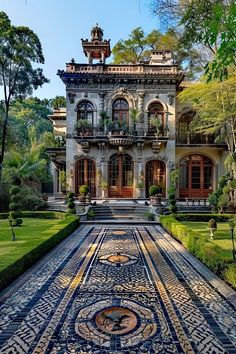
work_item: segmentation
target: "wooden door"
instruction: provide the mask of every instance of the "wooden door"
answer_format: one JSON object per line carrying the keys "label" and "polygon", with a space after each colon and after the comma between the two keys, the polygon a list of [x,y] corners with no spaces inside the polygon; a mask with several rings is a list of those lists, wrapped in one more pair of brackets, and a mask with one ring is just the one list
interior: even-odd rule
{"label": "wooden door", "polygon": [[212,191],[213,166],[212,161],[208,158],[204,156],[200,155],[188,155],[180,162],[179,167],[180,174],[179,177],[179,194],[180,198],[207,198]]}
{"label": "wooden door", "polygon": [[157,185],[161,187],[161,193],[164,198],[165,196],[166,174],[165,162],[157,160],[152,160],[147,162],[146,167],[146,193],[146,197],[149,197],[149,187],[153,185]]}
{"label": "wooden door", "polygon": [[89,159],[81,159],[76,162],[75,169],[75,193],[79,195],[79,187],[82,185],[88,185],[91,196],[94,197],[96,196],[96,170],[95,163],[93,160]]}
{"label": "wooden door", "polygon": [[114,198],[133,198],[133,164],[132,159],[129,155],[125,154],[116,154],[111,157],[109,164],[108,170],[109,178],[109,197]]}

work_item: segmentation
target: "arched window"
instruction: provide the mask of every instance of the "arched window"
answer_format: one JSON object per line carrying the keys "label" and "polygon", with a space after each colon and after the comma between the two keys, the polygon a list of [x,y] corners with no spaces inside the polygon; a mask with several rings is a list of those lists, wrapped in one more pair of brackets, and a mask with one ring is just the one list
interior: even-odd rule
{"label": "arched window", "polygon": [[128,128],[129,112],[129,107],[128,102],[124,99],[116,99],[118,100],[114,101],[112,108],[112,117],[114,122],[115,128],[119,128],[124,129]]}
{"label": "arched window", "polygon": [[150,121],[152,117],[159,119],[161,126],[159,129],[159,135],[164,135],[164,109],[163,105],[159,102],[154,102],[150,104],[148,108],[148,135],[155,135],[157,130],[156,127],[150,124]]}
{"label": "arched window", "polygon": [[186,197],[193,198],[207,198],[212,191],[213,175],[213,164],[211,160],[206,156],[193,154],[194,155],[189,155],[182,159],[179,164],[179,195],[181,199]]}
{"label": "arched window", "polygon": [[94,107],[92,103],[88,101],[83,101],[81,102],[80,102],[77,108],[77,120],[83,119],[87,119],[90,123],[92,127],[93,125],[93,121]]}

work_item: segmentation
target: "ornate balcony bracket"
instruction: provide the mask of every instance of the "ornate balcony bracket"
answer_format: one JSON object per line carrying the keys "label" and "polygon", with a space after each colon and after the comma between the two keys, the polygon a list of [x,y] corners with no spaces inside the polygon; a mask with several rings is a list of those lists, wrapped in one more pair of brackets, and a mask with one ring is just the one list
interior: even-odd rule
{"label": "ornate balcony bracket", "polygon": [[90,145],[88,141],[81,141],[80,144],[83,152],[88,153],[90,148]]}
{"label": "ornate balcony bracket", "polygon": [[109,136],[109,141],[110,145],[121,146],[123,146],[132,145],[134,138],[133,136]]}
{"label": "ornate balcony bracket", "polygon": [[159,141],[153,141],[152,145],[152,149],[153,153],[159,153],[160,151],[161,146],[161,142]]}

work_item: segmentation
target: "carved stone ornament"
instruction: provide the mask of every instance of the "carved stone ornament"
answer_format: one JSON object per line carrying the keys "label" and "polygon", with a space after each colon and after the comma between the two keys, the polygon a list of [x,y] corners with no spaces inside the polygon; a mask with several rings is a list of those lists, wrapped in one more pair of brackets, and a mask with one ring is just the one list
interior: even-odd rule
{"label": "carved stone ornament", "polygon": [[167,95],[169,99],[169,103],[171,106],[174,102],[174,96],[175,98],[174,94],[170,93]]}
{"label": "carved stone ornament", "polygon": [[75,99],[76,94],[72,92],[69,92],[68,95],[69,100],[70,104],[73,104]]}

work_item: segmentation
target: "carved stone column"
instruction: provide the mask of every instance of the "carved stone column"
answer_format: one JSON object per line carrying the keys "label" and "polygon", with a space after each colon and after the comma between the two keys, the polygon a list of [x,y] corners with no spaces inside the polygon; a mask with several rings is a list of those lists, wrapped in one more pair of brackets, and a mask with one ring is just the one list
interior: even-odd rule
{"label": "carved stone column", "polygon": [[104,111],[104,99],[106,92],[102,91],[104,92],[100,92],[98,93],[99,97],[99,112]]}
{"label": "carved stone column", "polygon": [[143,110],[144,103],[145,91],[143,90],[141,91],[136,92],[138,93],[138,111],[142,112],[141,119],[141,121],[143,121],[144,115],[144,108]]}

